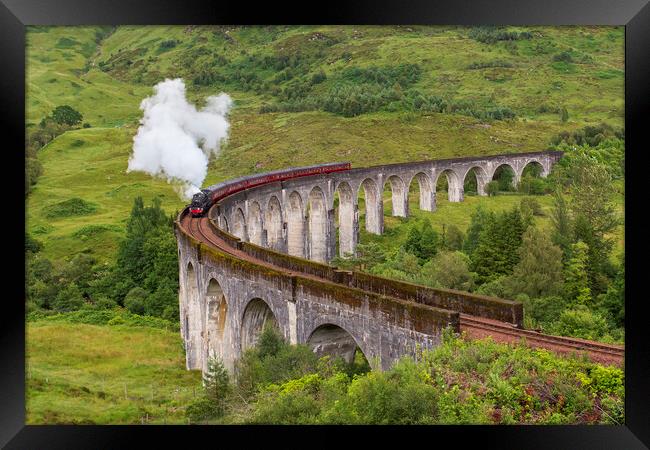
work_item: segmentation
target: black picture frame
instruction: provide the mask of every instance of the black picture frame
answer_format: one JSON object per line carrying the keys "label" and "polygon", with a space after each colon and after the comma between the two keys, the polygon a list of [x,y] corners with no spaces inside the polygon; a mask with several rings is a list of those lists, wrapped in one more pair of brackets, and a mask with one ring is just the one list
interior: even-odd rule
{"label": "black picture frame", "polygon": [[[647,448],[650,444],[650,354],[642,285],[644,247],[641,200],[643,176],[643,137],[648,126],[650,87],[650,7],[647,0],[511,0],[380,1],[359,1],[349,4],[337,1],[290,6],[269,2],[257,5],[246,2],[195,0],[150,0],[137,2],[122,0],[67,0],[52,2],[33,0],[0,0],[0,94],[3,152],[10,169],[4,213],[4,248],[12,244],[4,257],[6,278],[0,329],[1,380],[0,387],[0,445],[9,448],[124,448],[136,445],[136,438],[145,438],[151,447],[156,441],[170,445],[199,445],[197,439],[208,438],[216,445],[225,443],[226,436],[236,438],[238,447],[258,439],[263,444],[278,439],[288,446],[338,445],[332,427],[307,427],[105,426],[25,426],[25,356],[24,263],[24,245],[16,238],[24,232],[25,197],[12,185],[24,183],[24,155],[17,149],[24,148],[25,118],[25,25],[193,24],[414,24],[467,25],[490,24],[528,25],[625,25],[625,98],[626,176],[625,191],[626,241],[634,244],[625,246],[626,264],[626,424],[621,426],[462,426],[401,427],[333,427],[365,440],[393,437],[410,445],[457,445],[471,439],[483,448],[626,449]],[[323,440],[313,439],[312,434],[322,434]]]}

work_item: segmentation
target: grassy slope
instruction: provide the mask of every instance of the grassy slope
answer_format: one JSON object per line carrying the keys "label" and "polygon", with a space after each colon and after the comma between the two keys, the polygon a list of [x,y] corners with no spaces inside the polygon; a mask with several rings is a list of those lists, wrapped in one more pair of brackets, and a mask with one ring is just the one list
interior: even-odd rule
{"label": "grassy slope", "polygon": [[[540,150],[556,132],[602,121],[621,127],[623,110],[623,30],[604,27],[535,27],[533,40],[489,45],[467,38],[467,29],[452,27],[301,27],[231,28],[226,35],[222,27],[171,27],[120,27],[99,42],[95,35],[99,28],[31,27],[28,33],[28,124],[34,124],[56,105],[69,104],[80,110],[95,129],[66,132],[40,152],[45,171],[29,201],[28,226],[45,244],[45,255],[55,258],[68,257],[79,251],[89,251],[103,260],[110,260],[134,196],[160,196],[169,214],[182,205],[169,184],[138,173],[125,173],[133,135],[136,131],[140,101],[151,92],[151,85],[167,76],[188,76],[178,61],[183,54],[201,46],[224,55],[232,61],[243,58],[241,52],[266,55],[312,48],[314,32],[336,39],[336,44],[325,48],[325,59],[312,68],[325,70],[329,79],[315,90],[326,90],[333,74],[345,67],[419,62],[424,72],[416,86],[428,93],[481,102],[492,100],[517,110],[518,120],[485,124],[476,119],[460,115],[380,112],[349,118],[322,112],[258,114],[259,104],[274,101],[268,94],[257,95],[217,85],[197,88],[188,83],[188,96],[196,101],[224,89],[235,98],[230,139],[219,158],[210,165],[206,185],[238,175],[296,165],[347,159],[357,166],[421,159]],[[44,217],[43,207],[75,196],[100,205],[96,214],[52,220]],[[536,107],[543,104],[564,104],[570,112],[569,123],[561,124],[556,113],[536,113]],[[587,53],[592,61],[557,66],[551,57],[562,50],[571,50],[577,62]],[[512,68],[467,69],[470,63],[498,60],[510,61]],[[116,64],[108,73],[99,70],[99,63],[128,59],[131,65]],[[162,52],[159,43],[171,39],[179,40],[178,46]],[[108,231],[85,232],[86,225],[108,225]],[[260,71],[260,77],[272,77],[273,71]]]}
{"label": "grassy slope", "polygon": [[27,424],[58,423],[138,424],[144,420],[148,423],[185,423],[184,408],[201,388],[199,371],[186,371],[179,333],[144,327],[106,326],[61,323],[29,322],[27,330]]}
{"label": "grassy slope", "polygon": [[[417,86],[428,93],[484,102],[490,100],[517,110],[518,120],[485,124],[475,119],[458,115],[378,112],[350,119],[322,112],[257,114],[260,104],[273,98],[220,86],[195,88],[188,82],[188,95],[194,102],[225,89],[235,100],[230,140],[219,158],[211,164],[206,184],[242,174],[317,162],[348,160],[357,166],[403,161],[544,149],[551,135],[602,121],[618,126],[623,124],[623,29],[588,27],[535,28],[534,40],[488,46],[467,38],[467,29],[445,27],[347,27],[232,28],[229,41],[220,27],[121,27],[98,43],[98,27],[29,27],[27,35],[27,126],[34,126],[57,105],[68,104],[79,110],[94,128],[64,133],[39,153],[45,172],[28,201],[28,227],[45,245],[44,254],[55,259],[71,257],[84,250],[106,261],[111,260],[134,197],[161,197],[169,214],[183,205],[169,184],[140,173],[125,173],[140,113],[139,102],[151,93],[151,86],[165,77],[188,76],[176,59],[184,52],[202,45],[234,59],[243,51],[266,54],[309,46],[315,31],[336,38],[340,42],[328,48],[323,69],[329,77],[344,67],[419,62],[424,74]],[[87,421],[99,423],[138,423],[148,414],[149,422],[183,423],[183,410],[199,383],[199,374],[185,371],[178,334],[154,329],[61,324],[30,323],[28,327],[28,423]],[[504,196],[495,198],[467,197],[464,203],[450,204],[440,198],[437,213],[421,213],[413,201],[410,208],[414,215],[429,217],[437,229],[447,222],[466,228],[472,208],[480,201],[491,209],[507,209],[521,198]],[[44,216],[46,206],[77,196],[99,207],[92,215],[51,219]],[[571,48],[576,55],[590,54],[592,62],[567,65],[553,64],[552,55]],[[536,113],[537,106],[544,103],[565,105],[571,114],[568,123],[560,124],[557,113]],[[122,53],[132,60],[131,67],[106,73],[98,65]],[[399,243],[401,219],[386,217],[387,235],[372,238]],[[514,67],[468,70],[469,63],[507,59]],[[181,41],[175,48],[161,53],[159,43],[172,38]],[[543,197],[538,200],[547,211],[551,198]],[[540,218],[539,225],[548,226],[548,218]],[[340,58],[346,52],[351,55],[347,61]],[[326,90],[328,81],[317,89]]]}

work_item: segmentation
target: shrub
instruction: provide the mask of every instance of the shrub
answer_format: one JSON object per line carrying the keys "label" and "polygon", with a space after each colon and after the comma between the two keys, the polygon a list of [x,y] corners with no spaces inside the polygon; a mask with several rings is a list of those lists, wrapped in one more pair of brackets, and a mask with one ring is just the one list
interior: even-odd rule
{"label": "shrub", "polygon": [[540,203],[536,199],[525,197],[520,202],[520,209],[523,216],[544,216],[543,210]]}
{"label": "shrub", "polygon": [[495,180],[492,180],[485,185],[485,191],[488,196],[496,196],[499,191],[499,182]]}
{"label": "shrub", "polygon": [[310,84],[314,85],[319,84],[326,80],[326,75],[323,70],[320,70],[320,71],[316,73],[311,77]]}
{"label": "shrub", "polygon": [[573,60],[572,55],[570,51],[564,51],[562,52],[554,55],[553,57],[553,61],[560,62],[570,63],[574,61]]}
{"label": "shrub", "polygon": [[530,176],[523,176],[518,186],[519,192],[525,193],[531,195],[542,195],[546,194],[550,190],[546,183],[544,179]]}
{"label": "shrub", "polygon": [[474,283],[473,276],[469,269],[469,258],[463,253],[459,251],[445,251],[437,254],[432,260],[425,264],[422,271],[424,276],[429,278],[431,284],[438,287],[468,291],[472,290]]}
{"label": "shrub", "polygon": [[181,42],[180,41],[172,39],[170,40],[166,40],[161,42],[159,46],[161,50],[162,49],[169,49],[173,48],[179,44]]}
{"label": "shrub", "polygon": [[572,309],[563,311],[556,322],[552,325],[552,331],[557,334],[567,336],[571,336],[593,340],[597,340],[605,336],[608,331],[607,321],[601,316],[591,311],[585,306],[580,305]]}
{"label": "shrub", "polygon": [[509,62],[501,60],[493,60],[495,61],[477,62],[472,63],[466,67],[471,70],[477,69],[492,68],[509,68],[513,67],[513,64]]}
{"label": "shrub", "polygon": [[150,294],[141,287],[135,287],[129,291],[124,300],[124,306],[132,313],[142,315],[145,311],[145,301]]}
{"label": "shrub", "polygon": [[469,37],[482,43],[491,44],[500,41],[510,41],[528,39],[532,39],[532,33],[525,31],[526,32],[507,31],[504,27],[486,26],[482,26],[478,27],[473,27],[469,32]]}
{"label": "shrub", "polygon": [[202,396],[191,402],[186,408],[186,416],[190,423],[205,423],[211,420],[221,417],[223,414],[223,409],[219,404],[206,396]]}
{"label": "shrub", "polygon": [[52,111],[51,116],[52,118],[57,124],[73,126],[78,124],[82,122],[83,117],[81,113],[76,110],[68,105],[64,105],[62,106],[58,106]]}
{"label": "shrub", "polygon": [[50,205],[44,208],[44,216],[51,219],[74,216],[80,216],[92,214],[97,210],[97,206],[80,198],[75,197],[67,200]]}

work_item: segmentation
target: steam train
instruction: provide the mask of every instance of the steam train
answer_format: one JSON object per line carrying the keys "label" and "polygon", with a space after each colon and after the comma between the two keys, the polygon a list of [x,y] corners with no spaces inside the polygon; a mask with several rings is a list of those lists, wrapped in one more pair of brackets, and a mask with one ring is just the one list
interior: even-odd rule
{"label": "steam train", "polygon": [[189,210],[192,217],[202,217],[214,203],[227,196],[246,189],[268,183],[282,181],[301,177],[349,170],[352,164],[348,162],[346,163],[332,163],[303,167],[283,169],[258,175],[253,175],[242,177],[213,185],[201,190],[192,197],[192,201],[189,206]]}

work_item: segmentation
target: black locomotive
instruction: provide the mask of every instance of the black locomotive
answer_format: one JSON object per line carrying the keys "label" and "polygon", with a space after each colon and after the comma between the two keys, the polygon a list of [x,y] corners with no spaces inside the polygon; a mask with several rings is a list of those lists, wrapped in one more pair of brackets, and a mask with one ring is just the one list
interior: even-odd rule
{"label": "black locomotive", "polygon": [[199,192],[193,195],[191,204],[189,208],[191,213],[192,217],[201,217],[208,210],[211,205],[211,191],[208,189],[204,189]]}

